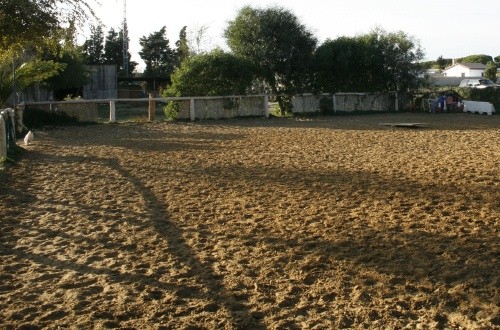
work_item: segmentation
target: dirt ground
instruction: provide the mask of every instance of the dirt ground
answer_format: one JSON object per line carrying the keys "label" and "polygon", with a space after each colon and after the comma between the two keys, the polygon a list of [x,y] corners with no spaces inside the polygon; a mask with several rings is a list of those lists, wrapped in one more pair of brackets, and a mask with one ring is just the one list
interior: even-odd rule
{"label": "dirt ground", "polygon": [[[0,328],[5,329],[342,329],[500,329],[500,116],[469,114],[414,114],[408,113],[290,119],[248,119],[177,123],[103,124],[36,131],[34,144],[25,147],[20,160],[0,175]],[[428,128],[412,129],[380,125],[381,123],[427,122]]]}

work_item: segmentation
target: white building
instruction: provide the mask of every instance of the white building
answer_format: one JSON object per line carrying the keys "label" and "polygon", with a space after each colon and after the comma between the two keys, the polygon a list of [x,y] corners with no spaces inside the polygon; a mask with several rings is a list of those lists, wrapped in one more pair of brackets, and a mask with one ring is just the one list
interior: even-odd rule
{"label": "white building", "polygon": [[456,63],[444,69],[443,72],[444,76],[449,77],[482,77],[486,68],[486,65],[479,63]]}

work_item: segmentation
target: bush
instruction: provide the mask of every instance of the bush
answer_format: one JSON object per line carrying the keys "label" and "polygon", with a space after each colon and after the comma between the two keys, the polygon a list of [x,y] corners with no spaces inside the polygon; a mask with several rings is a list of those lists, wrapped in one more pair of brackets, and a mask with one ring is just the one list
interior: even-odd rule
{"label": "bush", "polygon": [[488,102],[492,103],[497,111],[500,110],[500,89],[488,88],[481,89],[473,88],[456,88],[456,92],[462,96],[464,100]]}
{"label": "bush", "polygon": [[179,102],[172,101],[168,101],[164,107],[164,109],[163,110],[167,121],[168,120],[173,121],[178,119],[180,110],[180,106]]}
{"label": "bush", "polygon": [[55,126],[70,125],[74,125],[79,123],[76,117],[72,116],[68,116],[65,112],[48,111],[35,108],[29,108],[24,111],[23,118],[23,124],[30,129],[39,128],[46,126]]}

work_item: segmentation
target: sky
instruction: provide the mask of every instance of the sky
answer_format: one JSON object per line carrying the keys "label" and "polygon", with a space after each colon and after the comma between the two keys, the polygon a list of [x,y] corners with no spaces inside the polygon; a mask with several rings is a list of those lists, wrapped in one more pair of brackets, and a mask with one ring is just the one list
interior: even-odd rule
{"label": "sky", "polygon": [[126,15],[129,32],[131,60],[139,62],[142,69],[144,65],[138,54],[140,50],[139,38],[160,30],[165,25],[171,49],[175,47],[175,43],[179,38],[179,31],[187,25],[188,39],[193,39],[200,30],[204,30],[200,50],[209,50],[216,47],[227,48],[223,34],[229,22],[234,19],[241,8],[247,5],[256,8],[282,7],[296,15],[301,23],[319,40],[318,46],[327,39],[335,39],[342,36],[350,37],[368,33],[376,27],[381,28],[388,32],[402,31],[418,40],[426,55],[425,60],[435,60],[441,55],[445,58],[457,58],[475,54],[486,54],[494,57],[500,55],[500,0],[310,0],[221,0],[217,1],[199,0],[178,0],[174,1],[156,0],[101,0],[101,5],[93,8],[104,26],[105,34],[111,28],[120,29],[123,19],[123,1],[126,1]]}

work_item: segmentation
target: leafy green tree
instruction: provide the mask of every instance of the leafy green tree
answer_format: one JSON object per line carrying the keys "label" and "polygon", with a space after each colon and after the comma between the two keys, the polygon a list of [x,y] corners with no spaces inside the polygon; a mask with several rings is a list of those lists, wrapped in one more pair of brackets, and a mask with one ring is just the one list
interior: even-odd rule
{"label": "leafy green tree", "polygon": [[251,85],[255,71],[255,66],[247,60],[237,57],[231,53],[226,53],[219,49],[209,53],[194,56],[189,58],[182,62],[180,68],[175,71],[172,76],[172,84],[166,91],[165,96],[213,96],[236,95],[244,94]]}
{"label": "leafy green tree", "polygon": [[106,36],[104,47],[104,64],[117,64],[120,69],[123,62],[123,42],[122,35],[112,27],[108,32]]}
{"label": "leafy green tree", "polygon": [[[2,107],[12,93],[14,84],[15,82],[16,89],[20,90],[44,81],[58,74],[66,68],[65,64],[56,62],[49,60],[34,59],[21,63],[19,62],[12,67],[12,63],[0,62],[0,107]],[[15,76],[14,73],[14,68],[15,70]]]}
{"label": "leafy green tree", "polygon": [[46,38],[52,37],[56,31],[64,24],[72,21],[80,24],[84,24],[90,16],[94,15],[92,8],[93,0],[2,0],[0,3],[0,50],[4,51],[12,47],[22,47],[28,44],[32,47],[46,42]]}
{"label": "leafy green tree", "polygon": [[418,63],[424,55],[417,41],[407,35],[403,32],[389,33],[381,29],[376,29],[369,33],[355,37],[341,37],[335,40],[328,40],[317,49],[315,56],[315,66],[317,89],[323,92],[378,92],[399,90],[406,91],[419,86],[419,76],[424,70]]}
{"label": "leafy green tree", "polygon": [[164,76],[169,77],[173,71],[177,62],[175,52],[169,47],[169,41],[166,36],[166,28],[164,25],[159,31],[151,33],[148,37],[144,36],[139,39],[139,42],[142,48],[139,54],[146,64],[145,74],[151,76]]}
{"label": "leafy green tree", "polygon": [[[117,32],[115,29],[111,28],[108,32],[105,40],[104,49],[104,64],[116,64],[117,66],[118,74],[121,75],[131,74],[135,68],[138,62],[130,61],[129,62],[128,74],[124,72],[123,61],[123,31],[121,30]],[[127,55],[129,60],[131,58],[131,54],[128,51]]]}
{"label": "leafy green tree", "polygon": [[[266,9],[255,9],[248,6],[241,9],[234,20],[230,21],[224,35],[230,48],[236,56],[245,58],[260,68],[259,73],[260,78],[273,94],[293,94],[297,92],[303,92],[312,87],[312,57],[317,41],[309,31],[302,25],[294,14],[280,7],[274,7]],[[278,100],[282,114],[291,111],[290,103],[280,96]]]}
{"label": "leafy green tree", "polygon": [[82,48],[84,61],[85,63],[90,65],[103,64],[105,60],[104,53],[104,33],[101,24],[90,26],[90,38],[85,41]]}
{"label": "leafy green tree", "polygon": [[187,28],[185,25],[181,30],[179,34],[179,39],[176,43],[176,50],[177,62],[176,67],[179,67],[182,62],[190,56],[190,51],[188,42],[187,37],[187,31],[186,33]]}
{"label": "leafy green tree", "polygon": [[494,62],[500,64],[500,55],[499,55],[494,58]]}
{"label": "leafy green tree", "polygon": [[496,82],[497,76],[497,65],[492,61],[491,61],[487,63],[486,68],[484,72],[484,76],[488,79],[493,80],[491,81]]}
{"label": "leafy green tree", "polygon": [[450,65],[452,64],[452,59],[445,59],[442,55],[438,57],[435,63],[436,63],[436,68],[443,70],[444,69]]}
{"label": "leafy green tree", "polygon": [[475,55],[470,55],[460,59],[458,61],[462,63],[481,63],[486,65],[488,62],[493,61],[493,60],[492,56],[482,54],[479,54]]}
{"label": "leafy green tree", "polygon": [[335,40],[327,40],[316,50],[315,57],[315,67],[317,90],[324,92],[348,92],[364,90],[369,86],[365,86],[366,79],[365,75],[370,68],[365,60],[367,50],[366,44],[359,42],[356,38],[344,37],[340,37]]}
{"label": "leafy green tree", "polygon": [[73,95],[75,96],[81,93],[81,87],[87,82],[88,72],[82,57],[80,53],[72,50],[63,50],[60,55],[56,58],[55,62],[64,65],[64,69],[59,72],[58,74],[51,77],[47,80],[47,86],[54,91],[54,99],[63,99],[68,95]]}

